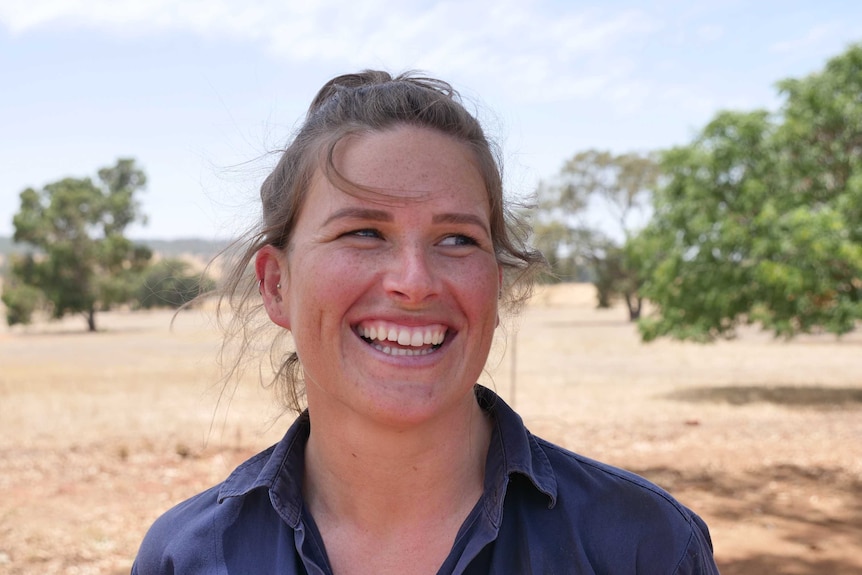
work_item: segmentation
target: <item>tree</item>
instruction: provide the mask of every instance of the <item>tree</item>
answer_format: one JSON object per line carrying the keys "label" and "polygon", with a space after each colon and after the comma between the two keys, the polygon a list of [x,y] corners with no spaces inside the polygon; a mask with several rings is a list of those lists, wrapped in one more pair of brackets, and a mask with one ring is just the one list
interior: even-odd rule
{"label": "tree", "polygon": [[[543,211],[540,207],[532,216],[537,218],[533,225],[533,245],[542,252],[546,259],[552,273],[543,275],[541,280],[553,283],[560,281],[579,281],[583,279],[586,269],[581,259],[575,251],[575,247],[579,243],[576,238],[578,232],[559,219],[552,219],[547,211]],[[585,280],[589,281],[589,275]]]}
{"label": "tree", "polygon": [[7,318],[10,324],[29,322],[31,313],[38,307],[44,307],[55,319],[71,313],[82,313],[86,318],[89,331],[96,331],[95,313],[115,305],[130,301],[134,295],[137,274],[145,267],[151,256],[149,248],[135,245],[123,235],[126,227],[134,221],[145,221],[134,195],[146,185],[146,177],[132,159],[119,159],[115,166],[98,170],[98,184],[89,179],[67,178],[47,185],[40,190],[26,189],[20,193],[21,208],[13,219],[15,242],[28,244],[32,251],[14,259],[11,266],[12,279],[4,290],[2,298],[7,307]]}
{"label": "tree", "polygon": [[555,184],[540,186],[538,193],[539,203],[534,243],[546,254],[554,270],[566,280],[580,267],[586,267],[597,290],[599,307],[609,307],[617,297],[624,297],[632,320],[639,318],[642,299],[639,293],[639,279],[634,268],[628,263],[626,246],[643,223],[650,208],[651,188],[655,186],[659,173],[656,159],[650,154],[629,153],[616,155],[606,151],[589,150],[577,154],[565,163]]}
{"label": "tree", "polygon": [[779,82],[779,90],[787,98],[778,115],[764,111],[719,113],[691,144],[666,151],[661,163],[666,180],[656,195],[656,209],[651,223],[637,240],[644,293],[654,305],[656,313],[640,322],[641,333],[647,340],[662,336],[708,341],[720,337],[733,337],[739,325],[757,323],[781,337],[819,331],[841,334],[853,330],[862,313],[862,101],[862,46],[857,45],[828,63],[824,70],[806,78]]}
{"label": "tree", "polygon": [[147,271],[137,292],[137,300],[142,308],[164,307],[179,308],[195,299],[202,294],[211,291],[216,288],[215,281],[205,275],[193,273],[188,263],[179,259],[164,259],[151,266]]}

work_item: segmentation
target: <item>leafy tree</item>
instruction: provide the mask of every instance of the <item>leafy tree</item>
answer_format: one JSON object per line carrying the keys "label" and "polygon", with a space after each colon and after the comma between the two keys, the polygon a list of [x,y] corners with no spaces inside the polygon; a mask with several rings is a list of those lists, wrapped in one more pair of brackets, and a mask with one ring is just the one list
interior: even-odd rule
{"label": "leafy tree", "polygon": [[606,151],[589,150],[577,154],[565,163],[555,183],[540,186],[538,193],[539,202],[535,238],[536,245],[545,253],[556,272],[565,279],[572,278],[578,267],[586,267],[597,290],[599,307],[609,307],[617,297],[624,297],[632,319],[639,318],[642,299],[639,293],[640,282],[636,269],[629,265],[626,246],[643,223],[650,206],[651,192],[659,175],[657,161],[651,154],[630,153],[615,155]]}
{"label": "leafy tree", "polygon": [[151,258],[149,248],[135,245],[122,234],[131,222],[144,220],[134,195],[145,186],[146,177],[132,159],[119,159],[115,166],[99,170],[97,184],[89,178],[67,178],[47,185],[40,190],[26,189],[20,193],[21,208],[13,219],[15,243],[27,243],[34,250],[13,260],[11,268],[13,278],[4,289],[2,298],[7,307],[7,318],[10,324],[29,322],[31,313],[39,306],[45,307],[55,319],[70,313],[81,313],[86,317],[89,330],[96,331],[95,315],[97,311],[131,300],[136,284],[135,279]]}
{"label": "leafy tree", "polygon": [[692,144],[665,152],[661,166],[667,178],[657,195],[655,217],[637,240],[641,273],[647,279],[642,291],[655,306],[656,313],[639,324],[645,340],[663,336],[706,341],[721,337],[732,337],[740,324],[758,323],[782,337],[823,330],[838,334],[850,332],[862,316],[862,97],[862,44],[831,60],[823,71],[801,79],[786,80],[778,84],[787,101],[774,117],[765,111],[719,113]]}
{"label": "leafy tree", "polygon": [[[2,300],[6,309],[7,325],[13,325],[20,323],[28,323],[33,313],[39,307],[41,300],[41,293],[36,289],[24,283],[13,280],[3,288]],[[26,267],[28,261],[24,260],[23,265]]]}
{"label": "leafy tree", "polygon": [[143,281],[137,292],[137,298],[140,306],[146,309],[157,307],[164,307],[179,308],[195,299],[202,294],[216,289],[215,281],[205,275],[193,273],[188,263],[179,259],[164,259],[151,266],[145,274]]}
{"label": "leafy tree", "polygon": [[542,281],[553,283],[560,281],[581,281],[587,271],[575,249],[579,242],[576,240],[577,232],[560,219],[551,219],[548,214],[540,209],[532,217],[538,216],[538,221],[534,222],[533,229],[533,245],[545,255],[552,274],[542,275]]}

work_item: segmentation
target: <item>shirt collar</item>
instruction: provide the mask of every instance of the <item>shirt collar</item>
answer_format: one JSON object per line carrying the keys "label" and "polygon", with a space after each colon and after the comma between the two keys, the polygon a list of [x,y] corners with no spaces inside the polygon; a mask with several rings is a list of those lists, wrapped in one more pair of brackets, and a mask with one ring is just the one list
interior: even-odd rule
{"label": "shirt collar", "polygon": [[[476,384],[475,391],[480,406],[493,418],[494,428],[486,462],[484,503],[487,516],[495,527],[500,525],[506,491],[511,475],[517,474],[525,476],[536,489],[547,496],[549,509],[555,506],[557,497],[557,481],[547,457],[534,436],[527,431],[520,417],[495,392]],[[219,490],[219,503],[230,497],[242,497],[255,489],[267,489],[274,508],[291,527],[296,528],[300,522],[302,507],[302,480],[304,469],[304,452],[310,429],[309,417],[307,410],[297,418],[279,443],[242,464],[228,477]]]}
{"label": "shirt collar", "polygon": [[304,472],[304,452],[310,430],[309,416],[306,409],[292,424],[280,442],[250,459],[235,469],[222,485],[219,491],[219,503],[230,497],[243,497],[252,491],[258,489],[267,489],[273,507],[292,528],[296,528],[300,522],[302,507],[302,480]]}
{"label": "shirt collar", "polygon": [[497,395],[489,389],[476,385],[476,395],[481,407],[492,416],[495,426],[486,462],[484,499],[486,512],[493,525],[498,528],[502,517],[505,494],[512,475],[521,475],[528,479],[534,488],[548,497],[548,508],[554,508],[557,497],[557,483],[555,474],[545,453],[531,433],[526,429],[520,416],[515,412]]}

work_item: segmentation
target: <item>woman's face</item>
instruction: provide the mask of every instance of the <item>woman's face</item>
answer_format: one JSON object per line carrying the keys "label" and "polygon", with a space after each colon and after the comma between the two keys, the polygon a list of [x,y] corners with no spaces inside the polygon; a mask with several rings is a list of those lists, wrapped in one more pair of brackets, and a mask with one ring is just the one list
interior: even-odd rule
{"label": "woman's face", "polygon": [[413,425],[442,415],[473,400],[471,390],[485,364],[497,322],[497,300],[502,278],[491,241],[489,207],[485,186],[468,147],[446,135],[428,129],[404,126],[390,130],[349,137],[337,146],[334,165],[351,183],[388,194],[357,196],[340,191],[319,173],[309,190],[286,254],[265,251],[259,256],[258,269],[266,268],[279,274],[280,298],[267,305],[272,319],[291,330],[305,374],[309,408],[356,414],[390,425]]}

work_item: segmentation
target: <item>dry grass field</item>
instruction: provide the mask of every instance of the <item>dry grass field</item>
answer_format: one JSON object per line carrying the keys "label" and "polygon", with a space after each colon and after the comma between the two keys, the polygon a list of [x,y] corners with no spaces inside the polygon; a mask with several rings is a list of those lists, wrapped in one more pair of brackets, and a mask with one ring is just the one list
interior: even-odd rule
{"label": "dry grass field", "polygon": [[[664,486],[703,516],[710,526],[723,574],[862,574],[862,332],[838,340],[829,336],[806,337],[787,343],[751,329],[736,340],[707,346],[666,341],[642,345],[622,309],[595,310],[590,287],[559,286],[540,292],[509,334],[498,341],[484,384],[492,386],[519,411],[534,432],[580,453],[631,469]],[[169,330],[170,312],[101,314],[101,332],[88,335],[80,318],[22,329],[0,328],[0,574],[127,574],[140,540],[151,522],[168,507],[225,477],[238,462],[279,438],[291,418],[280,418],[269,392],[261,389],[253,372],[219,403],[217,356],[219,334],[205,313],[184,311]]]}

